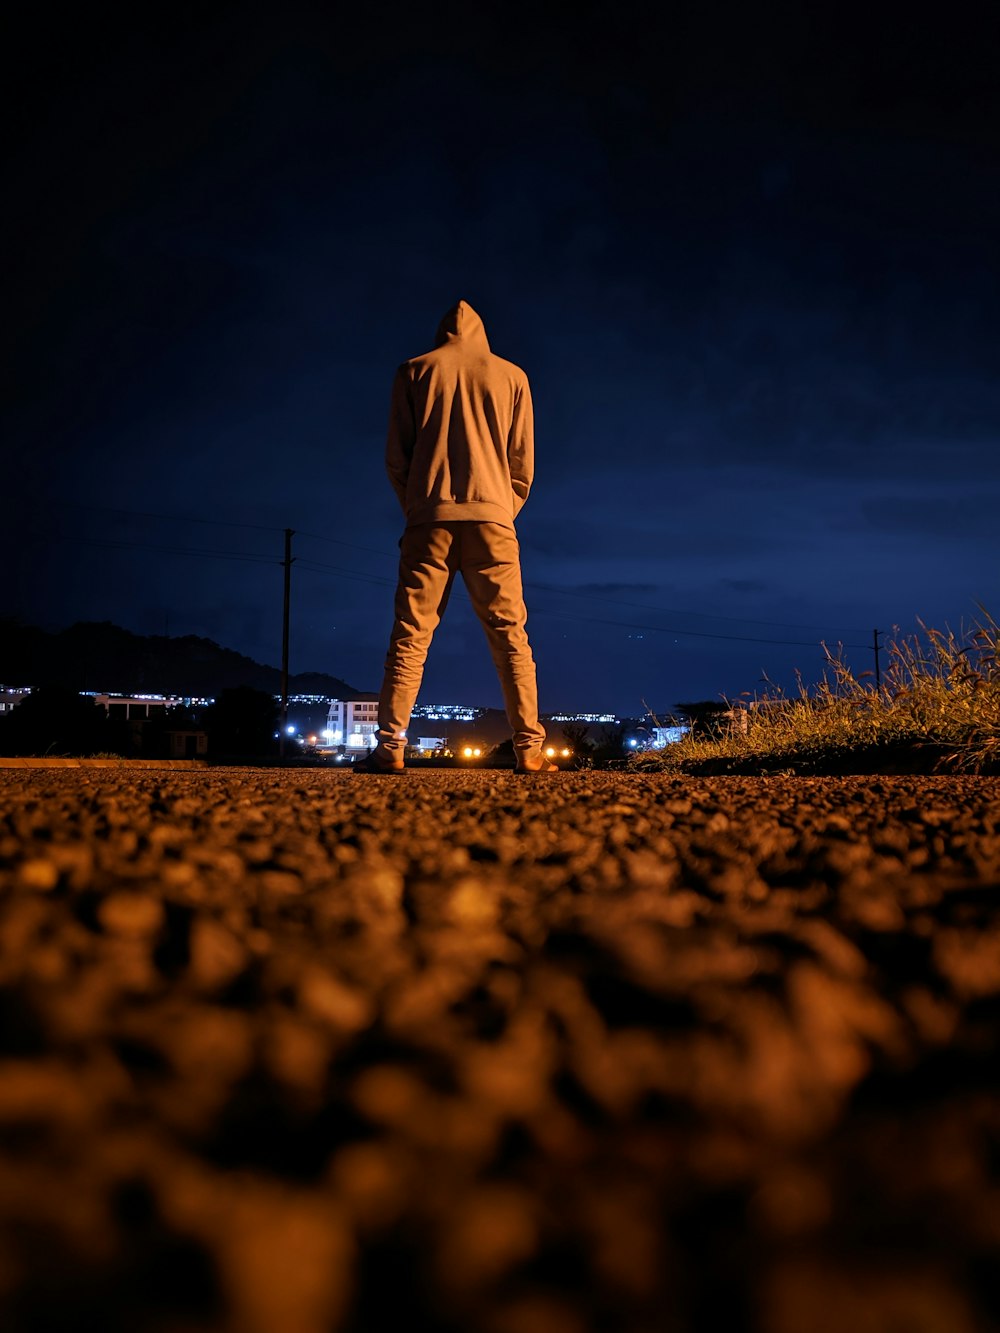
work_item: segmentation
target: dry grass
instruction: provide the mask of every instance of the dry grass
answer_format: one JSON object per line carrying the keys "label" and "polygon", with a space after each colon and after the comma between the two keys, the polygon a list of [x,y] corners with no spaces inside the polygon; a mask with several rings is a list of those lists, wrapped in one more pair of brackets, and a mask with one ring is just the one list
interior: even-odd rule
{"label": "dry grass", "polygon": [[740,771],[795,769],[844,771],[861,762],[864,772],[879,768],[879,755],[895,763],[908,754],[915,767],[972,772],[1000,771],[1000,626],[983,610],[982,618],[962,634],[928,628],[921,621],[919,632],[892,640],[884,648],[886,663],[879,685],[870,671],[854,675],[840,651],[826,650],[827,667],[820,682],[808,688],[800,681],[797,695],[788,695],[779,688],[733,708],[733,721],[714,737],[691,735],[662,751],[642,753],[634,758],[636,767],[683,771]]}

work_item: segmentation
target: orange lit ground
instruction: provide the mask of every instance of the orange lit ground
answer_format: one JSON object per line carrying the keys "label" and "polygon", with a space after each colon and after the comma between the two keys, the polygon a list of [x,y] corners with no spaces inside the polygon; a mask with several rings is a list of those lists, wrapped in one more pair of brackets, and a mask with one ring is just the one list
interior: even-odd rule
{"label": "orange lit ground", "polygon": [[569,773],[538,781],[489,772],[426,772],[395,778],[317,772],[0,771],[0,1130],[0,1273],[5,1333],[94,1328],[106,1333],[312,1333],[439,1329],[463,1333],[645,1333],[755,1329],[773,1333],[984,1333],[1000,1321],[996,1258],[1000,1240],[1000,787],[978,779],[700,779]]}

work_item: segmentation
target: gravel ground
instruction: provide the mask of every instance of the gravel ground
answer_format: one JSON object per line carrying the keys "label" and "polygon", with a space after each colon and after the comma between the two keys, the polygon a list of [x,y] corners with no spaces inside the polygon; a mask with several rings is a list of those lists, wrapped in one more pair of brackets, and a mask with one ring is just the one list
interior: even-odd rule
{"label": "gravel ground", "polygon": [[1000,785],[981,778],[770,779],[564,774],[543,781],[485,772],[421,772],[399,778],[273,771],[0,771],[0,1293],[5,1333],[93,1328],[105,1333],[367,1333],[428,1328],[464,1333],[671,1333],[715,1329],[794,1333],[983,1333],[1000,1325],[1000,1061]]}

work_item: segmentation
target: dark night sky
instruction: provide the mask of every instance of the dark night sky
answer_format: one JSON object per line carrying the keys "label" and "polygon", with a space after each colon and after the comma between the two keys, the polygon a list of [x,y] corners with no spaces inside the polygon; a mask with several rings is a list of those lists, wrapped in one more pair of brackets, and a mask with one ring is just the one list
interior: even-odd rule
{"label": "dark night sky", "polygon": [[[4,231],[14,273],[2,498],[5,611],[37,624],[108,618],[140,632],[201,633],[271,664],[280,654],[281,528],[296,531],[291,669],[328,671],[377,690],[389,624],[400,516],[382,468],[389,385],[397,363],[430,347],[439,315],[461,296],[481,311],[494,350],[528,370],[536,403],[537,483],[518,525],[543,708],[640,708],[758,688],[762,672],[783,683],[820,672],[819,639],[866,645],[873,626],[960,623],[982,602],[997,615],[1000,388],[1000,93],[997,21],[954,4],[923,24],[901,6],[872,5],[870,12],[802,4],[578,7],[547,25],[524,9],[446,4],[344,19],[336,7],[261,9],[189,21],[142,7],[141,27],[102,26],[92,8],[61,29],[52,15],[5,43],[16,137]],[[432,648],[422,699],[498,704],[491,662],[466,604],[456,598]],[[859,671],[872,665],[863,646],[848,653]]]}

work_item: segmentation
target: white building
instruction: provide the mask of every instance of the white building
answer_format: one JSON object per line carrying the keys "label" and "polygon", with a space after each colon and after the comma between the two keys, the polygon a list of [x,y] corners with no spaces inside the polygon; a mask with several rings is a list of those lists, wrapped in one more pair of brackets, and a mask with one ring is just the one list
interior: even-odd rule
{"label": "white building", "polygon": [[346,753],[351,753],[374,748],[377,744],[378,704],[375,695],[348,701],[330,700],[326,729],[323,738],[326,745]]}
{"label": "white building", "polygon": [[103,707],[108,717],[119,717],[130,721],[160,716],[182,706],[190,708],[203,708],[211,705],[216,701],[211,697],[175,696],[156,694],[122,694],[110,692],[81,691],[82,696],[90,698],[99,706]]}
{"label": "white building", "polygon": [[178,697],[153,694],[129,695],[110,693],[98,693],[86,691],[85,696],[93,699],[94,703],[102,707],[110,717],[118,716],[130,721],[134,719],[145,719],[162,714],[180,705],[183,701]]}
{"label": "white building", "polygon": [[31,692],[30,687],[8,687],[0,685],[0,715],[11,713]]}

